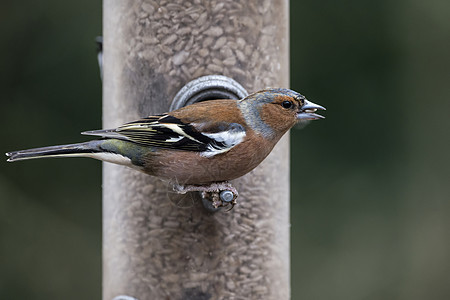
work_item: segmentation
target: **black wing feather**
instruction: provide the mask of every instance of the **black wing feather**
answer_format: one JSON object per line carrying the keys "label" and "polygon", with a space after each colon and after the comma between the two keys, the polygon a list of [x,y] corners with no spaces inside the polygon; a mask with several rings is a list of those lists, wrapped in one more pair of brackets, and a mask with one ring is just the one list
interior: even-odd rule
{"label": "black wing feather", "polygon": [[[212,151],[212,149],[229,149],[235,145],[229,145],[224,141],[218,141],[202,133],[190,124],[183,123],[179,118],[166,114],[161,115],[151,116],[135,121],[127,123],[115,129],[109,130],[88,131],[82,134],[101,136],[107,138],[112,138],[126,140],[144,146],[190,151],[203,152]],[[228,126],[220,126],[219,132],[231,129],[229,123]],[[237,130],[244,131],[242,125],[234,124],[240,126]],[[232,126],[231,130],[235,130]]]}

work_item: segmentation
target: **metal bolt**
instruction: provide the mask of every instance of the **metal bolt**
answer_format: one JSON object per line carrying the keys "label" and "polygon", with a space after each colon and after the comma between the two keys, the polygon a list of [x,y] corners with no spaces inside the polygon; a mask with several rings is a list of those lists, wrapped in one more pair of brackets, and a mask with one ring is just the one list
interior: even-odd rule
{"label": "metal bolt", "polygon": [[234,195],[232,191],[226,190],[222,190],[224,191],[221,191],[219,195],[221,200],[225,202],[230,202],[234,199]]}

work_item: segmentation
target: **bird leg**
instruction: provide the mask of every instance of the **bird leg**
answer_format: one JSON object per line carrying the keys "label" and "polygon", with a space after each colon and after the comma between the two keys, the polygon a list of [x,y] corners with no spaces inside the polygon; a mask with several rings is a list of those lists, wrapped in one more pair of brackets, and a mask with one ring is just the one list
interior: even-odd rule
{"label": "bird leg", "polygon": [[230,209],[228,211],[232,209],[237,202],[238,192],[235,187],[228,182],[219,182],[206,185],[184,185],[174,184],[174,191],[180,194],[184,194],[188,192],[200,192],[203,199],[206,199],[211,202],[211,204],[214,209],[218,209],[220,207],[225,207],[231,205]]}

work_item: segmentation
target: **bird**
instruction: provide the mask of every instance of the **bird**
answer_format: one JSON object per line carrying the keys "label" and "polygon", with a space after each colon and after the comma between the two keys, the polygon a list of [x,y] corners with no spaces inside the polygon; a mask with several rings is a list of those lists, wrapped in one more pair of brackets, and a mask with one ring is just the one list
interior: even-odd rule
{"label": "bird", "polygon": [[[194,191],[206,192],[216,192],[229,189],[234,194],[233,207],[238,194],[237,190],[228,182],[246,174],[255,168],[266,158],[283,135],[296,124],[303,124],[313,120],[325,118],[315,112],[325,108],[306,99],[303,95],[290,89],[276,88],[268,88],[249,95],[242,99],[209,100],[195,103],[173,111],[136,120],[112,129],[88,131],[82,132],[83,135],[96,136],[98,139],[80,143],[37,148],[6,153],[9,162],[48,157],[88,157],[111,163],[127,166],[142,172],[171,182],[176,192],[183,193]],[[216,203],[215,206],[224,206],[224,203]]]}

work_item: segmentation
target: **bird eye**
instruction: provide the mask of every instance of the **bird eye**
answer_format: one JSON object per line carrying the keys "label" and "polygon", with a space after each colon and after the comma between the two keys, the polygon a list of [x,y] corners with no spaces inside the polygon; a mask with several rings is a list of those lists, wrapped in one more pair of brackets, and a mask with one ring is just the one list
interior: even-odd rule
{"label": "bird eye", "polygon": [[291,101],[283,101],[281,104],[283,108],[289,109],[290,108],[294,105],[293,104]]}

